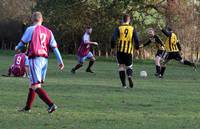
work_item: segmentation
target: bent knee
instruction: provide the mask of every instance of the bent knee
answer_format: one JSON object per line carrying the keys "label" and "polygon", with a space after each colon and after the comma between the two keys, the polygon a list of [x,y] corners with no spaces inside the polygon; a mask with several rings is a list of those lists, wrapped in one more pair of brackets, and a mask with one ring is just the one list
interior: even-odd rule
{"label": "bent knee", "polygon": [[92,62],[96,61],[96,58],[94,57],[92,57],[91,56],[90,61],[94,61]]}
{"label": "bent knee", "polygon": [[34,90],[34,91],[37,90],[39,88],[41,88],[41,84],[34,84],[32,85],[31,83],[30,88]]}

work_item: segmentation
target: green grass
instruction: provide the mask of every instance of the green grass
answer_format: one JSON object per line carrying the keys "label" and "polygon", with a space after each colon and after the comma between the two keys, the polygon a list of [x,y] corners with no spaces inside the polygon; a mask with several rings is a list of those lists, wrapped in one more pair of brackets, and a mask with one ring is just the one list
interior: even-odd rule
{"label": "green grass", "polygon": [[[135,85],[134,89],[124,89],[122,88],[118,77],[117,66],[112,59],[108,61],[97,60],[94,69],[97,73],[93,74],[89,74],[84,72],[87,62],[84,67],[74,75],[70,74],[70,70],[76,63],[75,57],[64,57],[65,69],[63,72],[59,72],[56,67],[56,60],[51,58],[49,61],[49,66],[46,81],[44,88],[59,107],[57,111],[52,114],[48,114],[46,105],[37,97],[33,105],[32,112],[30,113],[20,113],[16,111],[19,108],[24,106],[26,100],[28,89],[28,79],[20,78],[8,78],[0,77],[0,129],[200,129],[200,72],[195,72],[189,67],[174,63],[169,64],[167,68],[165,79],[158,79],[153,76],[154,72],[154,68],[153,61],[136,61],[134,67],[134,77]],[[7,72],[8,65],[11,64],[12,59],[11,55],[7,56],[1,54],[0,59],[0,73],[2,74]],[[138,73],[142,70],[146,70],[148,73],[148,79],[141,79]]]}

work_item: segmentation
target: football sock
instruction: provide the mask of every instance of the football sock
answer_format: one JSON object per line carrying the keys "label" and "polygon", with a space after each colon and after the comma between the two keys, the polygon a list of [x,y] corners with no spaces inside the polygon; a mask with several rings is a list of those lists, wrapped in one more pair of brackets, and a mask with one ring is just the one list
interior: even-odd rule
{"label": "football sock", "polygon": [[29,88],[29,93],[28,93],[26,105],[25,109],[27,110],[31,109],[33,101],[34,101],[36,95],[35,91],[31,88]]}
{"label": "football sock", "polygon": [[161,73],[160,71],[161,76],[163,76],[166,69],[166,67],[161,67]]}
{"label": "football sock", "polygon": [[36,92],[38,95],[49,107],[53,105],[53,103],[51,99],[49,97],[47,93],[44,89],[40,88],[36,89]]}
{"label": "football sock", "polygon": [[129,68],[129,69],[126,70],[127,76],[131,78],[133,73],[133,70]]}
{"label": "football sock", "polygon": [[194,64],[189,61],[185,60],[184,61],[185,66],[186,65],[193,66]]}
{"label": "football sock", "polygon": [[87,69],[90,69],[94,63],[94,61],[90,61]]}
{"label": "football sock", "polygon": [[119,71],[119,74],[121,82],[123,86],[126,86],[126,81],[125,83],[126,79],[125,71]]}
{"label": "football sock", "polygon": [[126,71],[128,77],[129,85],[132,89],[133,86],[133,82],[132,80],[133,70],[129,68],[128,68]]}
{"label": "football sock", "polygon": [[157,65],[156,66],[156,73],[158,73],[158,75],[161,71],[161,67]]}
{"label": "football sock", "polygon": [[84,65],[80,64],[78,64],[72,69],[75,70],[76,70],[82,67]]}

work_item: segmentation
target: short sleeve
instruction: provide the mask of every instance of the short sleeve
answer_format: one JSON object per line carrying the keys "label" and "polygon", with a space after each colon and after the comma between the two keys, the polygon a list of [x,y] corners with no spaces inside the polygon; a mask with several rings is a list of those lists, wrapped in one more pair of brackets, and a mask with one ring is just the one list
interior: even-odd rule
{"label": "short sleeve", "polygon": [[83,37],[84,44],[85,43],[87,42],[90,41],[90,37],[86,32]]}
{"label": "short sleeve", "polygon": [[29,43],[31,41],[34,28],[34,26],[30,26],[32,27],[28,27],[23,35],[21,39],[21,42],[25,43]]}

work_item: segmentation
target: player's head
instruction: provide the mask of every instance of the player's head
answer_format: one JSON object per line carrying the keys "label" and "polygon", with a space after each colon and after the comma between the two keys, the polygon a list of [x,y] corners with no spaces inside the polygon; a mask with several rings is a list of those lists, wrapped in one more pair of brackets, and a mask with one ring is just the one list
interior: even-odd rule
{"label": "player's head", "polygon": [[131,20],[131,16],[127,14],[126,13],[123,17],[123,21],[124,23],[128,23],[129,24]]}
{"label": "player's head", "polygon": [[155,34],[155,32],[153,28],[149,28],[148,30],[147,28],[147,33],[150,38],[154,36]]}
{"label": "player's head", "polygon": [[31,17],[32,22],[35,24],[40,23],[41,25],[43,21],[43,17],[41,12],[34,12]]}
{"label": "player's head", "polygon": [[89,34],[93,33],[92,32],[92,27],[88,26],[87,28],[86,26],[86,32]]}

